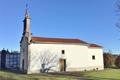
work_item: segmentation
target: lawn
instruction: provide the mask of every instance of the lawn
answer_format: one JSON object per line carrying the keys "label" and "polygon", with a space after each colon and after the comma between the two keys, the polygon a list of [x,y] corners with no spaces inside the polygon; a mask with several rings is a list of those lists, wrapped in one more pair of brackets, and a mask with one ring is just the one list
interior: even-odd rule
{"label": "lawn", "polygon": [[25,74],[21,74],[8,71],[0,71],[0,80],[76,80],[76,77],[72,76],[64,75],[60,75],[46,74],[30,74],[32,75],[28,74],[30,75]]}
{"label": "lawn", "polygon": [[106,70],[99,71],[95,71],[81,72],[64,73],[56,73],[42,74],[34,74],[30,75],[22,74],[13,73],[8,71],[0,71],[0,80],[120,80],[120,69],[104,69]]}
{"label": "lawn", "polygon": [[87,80],[120,80],[120,69],[106,69],[102,71],[96,71],[84,72],[84,75],[83,75],[86,79]]}

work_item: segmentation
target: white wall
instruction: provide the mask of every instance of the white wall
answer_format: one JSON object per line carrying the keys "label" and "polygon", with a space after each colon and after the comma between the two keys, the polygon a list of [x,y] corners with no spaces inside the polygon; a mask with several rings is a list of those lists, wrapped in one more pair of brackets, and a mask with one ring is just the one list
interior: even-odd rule
{"label": "white wall", "polygon": [[[60,57],[61,53],[61,50],[65,50],[65,57],[67,61],[67,71],[80,71],[93,69],[99,66],[103,66],[102,59],[102,49],[89,49],[86,45],[78,44],[47,44],[43,43],[45,44],[41,43],[39,44],[35,43],[31,43],[29,47],[30,49],[29,48],[30,52],[29,50],[30,54],[29,52],[30,58],[30,62],[29,73],[34,73],[38,72],[39,74],[40,70],[40,66],[39,55],[46,50],[48,50],[59,55]],[[93,61],[91,57],[93,54],[96,55],[96,60]],[[59,70],[58,66],[57,65],[55,70],[57,71]]]}
{"label": "white wall", "polygon": [[[95,69],[98,68],[100,70],[104,69],[103,58],[103,50],[101,48],[97,48],[94,47],[90,48],[89,49],[89,55],[90,53],[89,58],[89,64],[91,67],[95,67]],[[95,56],[95,60],[92,59],[93,54]]]}

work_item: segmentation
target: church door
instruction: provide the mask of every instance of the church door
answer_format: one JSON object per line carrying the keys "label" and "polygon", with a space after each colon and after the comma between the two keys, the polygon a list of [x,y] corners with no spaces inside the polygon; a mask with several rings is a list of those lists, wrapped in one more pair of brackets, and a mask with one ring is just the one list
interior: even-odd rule
{"label": "church door", "polygon": [[61,72],[65,72],[66,70],[66,59],[60,59],[60,70]]}
{"label": "church door", "polygon": [[22,70],[24,70],[24,58],[22,61]]}

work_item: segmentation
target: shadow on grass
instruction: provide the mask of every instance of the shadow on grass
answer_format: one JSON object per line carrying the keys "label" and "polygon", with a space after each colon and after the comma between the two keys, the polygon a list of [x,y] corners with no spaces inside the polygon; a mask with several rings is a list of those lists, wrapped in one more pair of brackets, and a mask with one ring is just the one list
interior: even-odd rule
{"label": "shadow on grass", "polygon": [[65,76],[78,77],[82,77],[84,74],[81,72],[52,72],[47,74],[53,75],[57,77],[58,76]]}
{"label": "shadow on grass", "polygon": [[4,69],[0,69],[0,71],[6,72],[9,73],[21,74],[25,74],[25,73],[19,70],[12,70]]}
{"label": "shadow on grass", "polygon": [[[70,79],[75,79],[76,80],[77,79],[82,80],[80,79],[83,74],[80,73],[82,72],[56,72],[46,73],[32,74],[26,74],[17,70],[18,71],[14,70],[0,70],[3,72],[7,73],[18,74],[17,76],[22,75],[25,77],[27,77],[27,79],[32,80],[40,80],[41,77],[41,80],[47,79],[50,80],[56,79],[54,80],[59,79],[63,79],[61,78],[65,79],[64,78],[69,80]],[[5,79],[3,76],[3,79],[1,79],[1,77],[0,75],[0,80],[12,80],[14,79]],[[11,75],[12,74],[10,74],[10,75]]]}
{"label": "shadow on grass", "polygon": [[0,80],[14,80],[16,79],[5,78],[0,76]]}

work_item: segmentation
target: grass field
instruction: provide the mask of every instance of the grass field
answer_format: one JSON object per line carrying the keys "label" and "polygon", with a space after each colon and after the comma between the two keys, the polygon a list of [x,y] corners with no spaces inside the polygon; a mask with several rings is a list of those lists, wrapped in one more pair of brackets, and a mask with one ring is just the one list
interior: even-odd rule
{"label": "grass field", "polygon": [[61,75],[57,74],[58,75],[50,74],[30,74],[32,75],[28,74],[30,75],[24,74],[20,74],[7,71],[0,71],[0,80],[76,80],[76,77],[72,76],[65,75]]}
{"label": "grass field", "polygon": [[43,74],[36,74],[30,75],[22,74],[18,74],[7,71],[0,71],[0,80],[120,80],[120,69],[106,69],[102,71],[95,71],[81,72],[64,73],[57,73]]}
{"label": "grass field", "polygon": [[94,71],[90,72],[85,72],[83,76],[87,79],[85,80],[120,80],[120,69],[106,69],[102,71],[96,71],[92,72]]}

